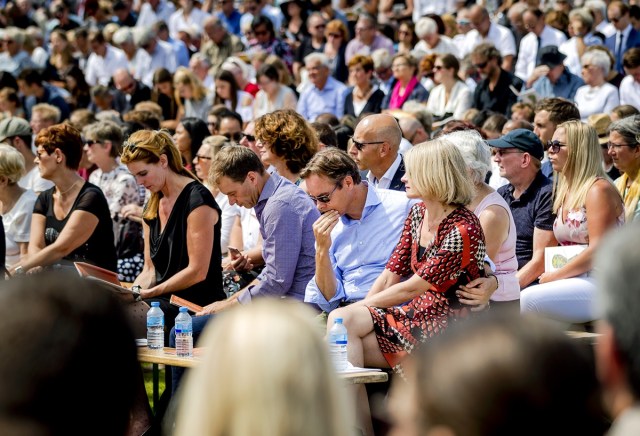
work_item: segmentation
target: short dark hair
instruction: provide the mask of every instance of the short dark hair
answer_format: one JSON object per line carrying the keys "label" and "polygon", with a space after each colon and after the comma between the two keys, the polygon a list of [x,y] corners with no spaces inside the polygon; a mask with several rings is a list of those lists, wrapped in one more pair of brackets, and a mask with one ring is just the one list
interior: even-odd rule
{"label": "short dark hair", "polygon": [[213,107],[209,114],[209,115],[213,115],[217,117],[219,123],[225,118],[231,118],[235,119],[239,123],[242,128],[243,122],[241,115],[238,113],[225,107],[222,107],[214,112]]}
{"label": "short dark hair", "polygon": [[326,123],[316,122],[311,122],[311,126],[318,136],[319,141],[326,146],[338,147],[338,141],[336,133],[331,126]]}
{"label": "short dark hair", "polygon": [[572,101],[557,97],[546,98],[539,101],[534,109],[536,113],[543,110],[549,112],[549,121],[550,121],[557,125],[570,120],[580,120],[580,112],[576,105]]}
{"label": "short dark hair", "polygon": [[267,31],[270,33],[271,37],[275,37],[274,26],[270,18],[263,15],[259,15],[254,18],[251,24],[251,30],[255,32],[256,29],[260,26],[266,26]]}
{"label": "short dark hair", "polygon": [[267,64],[263,64],[259,69],[257,73],[256,74],[256,79],[258,79],[263,76],[273,81],[278,82],[279,82],[279,75],[278,71],[273,65]]}
{"label": "short dark hair", "polygon": [[43,83],[43,75],[37,69],[29,68],[21,71],[18,76],[18,80],[24,81],[28,85],[37,85],[41,87],[43,86],[42,81]]}
{"label": "short dark hair", "polygon": [[182,124],[185,130],[189,133],[191,141],[191,153],[192,157],[196,155],[201,145],[204,138],[210,135],[207,124],[199,118],[195,117],[186,117],[181,119],[180,123]]}
{"label": "short dark hair", "polygon": [[261,175],[265,173],[264,166],[259,157],[249,148],[242,146],[233,145],[224,147],[216,154],[216,158],[212,162],[209,178],[216,186],[222,177],[227,177],[234,182],[241,183],[245,180],[249,172],[255,172]]}
{"label": "short dark hair", "polygon": [[635,68],[640,66],[640,48],[635,47],[626,51],[623,56],[623,66],[626,68]]}
{"label": "short dark hair", "polygon": [[342,182],[346,176],[351,176],[355,184],[361,183],[361,177],[360,172],[356,163],[346,152],[335,147],[330,147],[317,152],[311,159],[304,169],[300,173],[300,178],[305,179],[312,175],[323,176],[331,180],[339,186],[342,186]]}

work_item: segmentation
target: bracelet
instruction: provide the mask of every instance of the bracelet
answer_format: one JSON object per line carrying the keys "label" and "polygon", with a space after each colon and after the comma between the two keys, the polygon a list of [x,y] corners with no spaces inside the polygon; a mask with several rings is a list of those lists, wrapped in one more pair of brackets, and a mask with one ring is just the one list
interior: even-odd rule
{"label": "bracelet", "polygon": [[487,278],[491,277],[495,278],[496,282],[496,290],[499,286],[499,282],[497,276],[495,274],[491,273],[492,274],[487,274]]}

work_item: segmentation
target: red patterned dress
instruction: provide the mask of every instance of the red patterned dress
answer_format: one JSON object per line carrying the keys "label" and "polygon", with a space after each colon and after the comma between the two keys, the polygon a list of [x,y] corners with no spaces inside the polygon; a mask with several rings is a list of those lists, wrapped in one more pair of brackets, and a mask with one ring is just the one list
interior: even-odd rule
{"label": "red patterned dress", "polygon": [[448,215],[440,224],[436,234],[419,258],[419,248],[420,232],[426,209],[423,202],[413,206],[406,220],[401,238],[386,266],[388,270],[403,277],[408,277],[415,273],[428,282],[435,288],[421,294],[405,304],[388,308],[369,307],[372,317],[379,346],[386,360],[394,370],[401,371],[400,363],[406,355],[412,352],[415,346],[444,331],[450,321],[469,315],[469,308],[458,302],[455,292],[459,286],[482,276],[484,271],[484,259],[486,251],[483,232],[477,216],[465,207],[459,207]]}

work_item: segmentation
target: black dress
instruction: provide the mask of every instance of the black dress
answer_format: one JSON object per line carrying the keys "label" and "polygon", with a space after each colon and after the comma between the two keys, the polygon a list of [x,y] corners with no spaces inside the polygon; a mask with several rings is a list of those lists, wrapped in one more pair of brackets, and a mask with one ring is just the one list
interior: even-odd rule
{"label": "black dress", "polygon": [[56,241],[73,212],[77,210],[89,212],[98,218],[98,224],[87,241],[64,258],[59,264],[70,266],[77,261],[87,262],[115,272],[117,262],[114,241],[113,226],[107,201],[101,189],[87,181],[82,187],[70,211],[64,219],[58,220],[55,216],[53,208],[54,204],[53,195],[55,187],[49,189],[39,194],[34,206],[34,213],[46,216],[45,233],[45,243],[48,247]]}
{"label": "black dress", "polygon": [[[187,248],[187,219],[191,212],[200,206],[204,205],[215,209],[221,217],[221,210],[209,190],[197,181],[193,181],[184,187],[176,200],[175,204],[162,232],[160,230],[160,221],[158,217],[145,221],[149,228],[149,242],[151,259],[155,268],[156,278],[156,284],[161,284],[188,266],[189,260]],[[224,299],[225,295],[222,285],[221,250],[219,242],[214,243],[208,270],[205,280],[180,291],[172,292],[150,300],[160,301],[162,309],[165,313],[165,322],[168,326],[178,312],[177,307],[168,304],[171,295],[176,294],[180,297],[202,306]],[[214,227],[214,241],[220,241],[221,221],[220,218]],[[168,315],[167,310],[176,313]]]}
{"label": "black dress", "polygon": [[359,114],[355,114],[355,111],[353,103],[353,89],[352,87],[345,97],[344,113],[351,115],[357,118],[360,114],[371,113],[377,114],[381,112],[382,104],[385,94],[379,89],[375,90],[370,96],[361,112]]}

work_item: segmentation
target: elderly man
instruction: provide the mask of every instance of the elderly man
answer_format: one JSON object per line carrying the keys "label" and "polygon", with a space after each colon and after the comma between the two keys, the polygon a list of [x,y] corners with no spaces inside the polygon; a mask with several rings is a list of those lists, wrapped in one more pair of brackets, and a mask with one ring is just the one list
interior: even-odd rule
{"label": "elderly man", "polygon": [[515,74],[524,81],[528,80],[532,73],[538,60],[539,52],[544,46],[554,45],[558,47],[567,39],[564,33],[546,24],[544,12],[536,8],[531,8],[524,12],[523,17],[524,26],[530,32],[521,39],[518,55],[518,58],[515,69]]}
{"label": "elderly man", "polygon": [[350,41],[347,45],[345,53],[345,59],[348,64],[351,58],[357,54],[369,55],[377,49],[384,48],[391,54],[395,53],[393,41],[378,32],[376,25],[377,21],[373,16],[365,13],[359,15],[355,28],[356,37]]}
{"label": "elderly man", "polygon": [[29,54],[23,49],[23,45],[25,38],[25,32],[15,27],[8,27],[3,31],[2,41],[4,49],[4,52],[0,53],[0,71],[5,71],[10,73],[15,77],[19,75],[23,70],[36,67],[32,61]]}
{"label": "elderly man", "polygon": [[323,113],[330,113],[339,118],[343,116],[344,110],[345,95],[347,91],[347,87],[342,83],[331,77],[328,57],[322,53],[312,53],[305,58],[305,65],[311,85],[302,92],[297,106],[297,110],[307,121],[315,121],[316,117]]}
{"label": "elderly man", "polygon": [[119,93],[118,97],[125,100],[124,104],[121,105],[125,108],[125,112],[132,110],[138,103],[151,100],[151,89],[137,80],[125,69],[119,69],[114,73],[113,80],[114,84]]}
{"label": "elderly man", "polygon": [[500,176],[506,178],[510,183],[498,189],[498,193],[502,196],[510,207],[516,227],[516,254],[518,262],[518,270],[517,275],[521,289],[537,283],[537,279],[544,271],[544,247],[557,245],[553,232],[554,215],[552,209],[553,199],[552,182],[542,174],[540,169],[544,151],[541,141],[532,131],[524,129],[515,129],[498,139],[488,141],[489,145],[494,148],[495,153],[493,159],[498,167]]}
{"label": "elderly man", "polygon": [[207,40],[202,46],[200,51],[208,60],[211,65],[211,74],[215,75],[221,66],[227,58],[235,54],[243,51],[245,47],[239,37],[227,31],[223,24],[217,16],[213,16],[204,21],[204,30]]}
{"label": "elderly man", "polygon": [[137,47],[142,49],[140,55],[136,56],[134,66],[135,75],[137,79],[143,82],[146,86],[153,87],[153,76],[156,70],[162,68],[166,69],[170,72],[174,72],[177,67],[176,55],[173,47],[170,43],[160,40],[152,28],[136,28],[134,31],[134,41]]}
{"label": "elderly man", "polygon": [[640,46],[640,33],[632,26],[630,21],[629,6],[620,1],[613,1],[608,5],[607,12],[609,20],[613,25],[616,33],[606,38],[605,45],[611,52],[616,60],[615,68],[619,73],[624,74],[623,63],[623,57],[625,52],[632,48]]}
{"label": "elderly man", "polygon": [[431,18],[427,17],[423,17],[415,24],[415,30],[416,36],[421,40],[415,45],[414,52],[416,53],[416,57],[421,58],[427,54],[452,54],[457,57],[459,57],[459,50],[451,39],[444,35],[439,35],[437,23]]}
{"label": "elderly man", "polygon": [[511,72],[513,69],[513,63],[516,52],[516,48],[515,39],[513,33],[507,28],[491,21],[489,13],[485,7],[480,5],[474,5],[469,12],[469,21],[475,27],[466,34],[461,50],[462,57],[468,54],[479,44],[485,42],[490,42],[498,49],[502,57],[502,63],[501,67],[505,70]]}
{"label": "elderly man", "polygon": [[367,179],[370,186],[377,188],[405,191],[405,183],[401,180],[405,173],[405,166],[402,157],[398,152],[402,137],[402,133],[397,121],[394,117],[388,114],[377,114],[367,116],[359,122],[353,134],[351,154],[361,171],[368,170]]}

